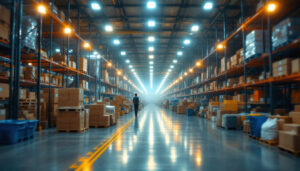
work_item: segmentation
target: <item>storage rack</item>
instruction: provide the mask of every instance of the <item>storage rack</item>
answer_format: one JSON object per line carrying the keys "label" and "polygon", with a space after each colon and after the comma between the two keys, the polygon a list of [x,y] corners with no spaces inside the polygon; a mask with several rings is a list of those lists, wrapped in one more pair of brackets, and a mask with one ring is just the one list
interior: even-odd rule
{"label": "storage rack", "polygon": [[[51,77],[52,73],[59,73],[67,77],[71,76],[75,78],[75,84],[73,87],[79,87],[79,79],[84,79],[88,80],[89,84],[94,84],[94,90],[85,90],[85,95],[87,95],[89,99],[89,104],[93,94],[97,101],[102,96],[109,96],[122,95],[129,97],[133,95],[133,92],[136,88],[134,84],[130,81],[126,82],[128,89],[112,84],[108,84],[101,81],[101,74],[98,76],[92,76],[79,70],[79,58],[81,51],[80,42],[85,40],[79,35],[80,27],[79,25],[80,21],[80,10],[78,10],[78,17],[77,32],[73,31],[72,37],[76,39],[76,69],[69,67],[69,65],[63,65],[50,59],[54,51],[54,25],[57,24],[63,26],[71,25],[71,22],[61,20],[53,11],[54,7],[53,0],[49,4],[45,4],[49,9],[45,15],[46,16],[38,15],[38,41],[37,45],[38,49],[35,51],[26,49],[21,46],[21,37],[23,36],[18,34],[22,28],[22,21],[18,19],[23,17],[23,0],[12,0],[12,4],[2,4],[10,7],[11,15],[11,19],[10,38],[9,42],[1,39],[0,44],[0,62],[9,62],[9,70],[10,76],[0,76],[0,83],[9,83],[10,89],[9,94],[10,92],[8,103],[8,112],[7,119],[18,119],[19,109],[19,87],[30,88],[36,91],[37,103],[36,117],[39,121],[40,111],[40,92],[41,88],[49,88],[49,95],[48,99],[51,103],[51,88],[58,88],[67,87],[67,85],[56,85],[51,83]],[[49,17],[50,21],[49,28],[49,37],[47,40],[49,43],[48,54],[49,58],[45,57],[41,54],[42,46],[42,40],[44,35],[43,28],[44,25],[43,20],[44,17]],[[38,75],[34,80],[26,80],[20,78],[20,64],[33,66],[37,67]],[[99,91],[101,85],[112,87],[118,90],[116,94],[109,94]],[[41,83],[41,72],[47,72],[49,76],[49,83]],[[66,36],[67,42],[66,46],[67,64],[69,60],[70,36]],[[68,1],[67,18],[70,18],[70,1]],[[40,2],[34,0],[30,2],[33,8]],[[49,126],[50,124],[50,106],[49,104],[48,115]],[[103,62],[107,61],[103,56],[102,58]],[[67,78],[61,82],[67,82]],[[100,63],[100,69],[101,67],[101,61]]]}
{"label": "storage rack", "polygon": [[[201,58],[202,65],[200,68],[194,67],[195,72],[186,77],[180,82],[177,80],[167,88],[164,92],[168,97],[175,98],[185,98],[190,97],[194,99],[198,98],[215,99],[216,96],[219,100],[223,95],[231,95],[235,92],[241,92],[245,95],[244,108],[244,112],[249,112],[249,105],[264,105],[264,111],[273,114],[274,109],[276,106],[275,98],[279,96],[275,89],[282,88],[285,92],[287,102],[284,107],[290,110],[292,109],[291,102],[291,93],[292,89],[297,87],[300,77],[299,73],[278,77],[274,77],[272,71],[272,65],[273,61],[279,60],[285,57],[295,57],[299,54],[300,40],[299,38],[280,47],[273,50],[271,45],[263,54],[253,57],[229,69],[227,67],[227,61],[229,58],[229,54],[235,52],[230,44],[236,43],[240,43],[244,51],[243,57],[245,54],[245,38],[246,32],[257,29],[262,29],[264,35],[268,35],[267,40],[264,39],[263,43],[266,48],[266,43],[272,44],[272,27],[286,17],[299,14],[297,9],[300,7],[291,7],[291,5],[286,5],[292,1],[278,1],[280,11],[273,14],[267,14],[265,9],[267,4],[259,10],[252,16],[248,17],[245,21],[244,10],[244,0],[241,0],[241,18],[242,24],[227,37],[226,22],[226,17],[223,18],[224,32],[224,39],[221,43],[225,45],[229,44],[224,50],[220,51],[216,48],[206,55]],[[264,89],[264,102],[248,102],[247,96],[252,89]],[[231,86],[222,87],[218,86],[220,81],[225,81],[225,85],[227,85],[227,79],[243,75],[244,77],[243,83]],[[247,82],[247,76],[256,69],[263,71],[263,79],[255,82]],[[200,80],[200,83],[195,84],[191,84],[191,81],[204,72],[208,72],[208,78]],[[217,89],[211,90],[204,90],[204,86],[214,81],[217,81]],[[221,57],[225,57],[225,71],[221,73],[219,69],[220,65],[219,61]],[[218,67],[217,75],[213,76],[212,71],[206,68],[213,66]],[[203,92],[192,93],[192,88],[202,88]],[[271,76],[267,77],[267,72],[269,71],[270,75]],[[216,40],[218,40],[218,36],[216,36]],[[235,38],[237,37],[242,37],[239,39]]]}

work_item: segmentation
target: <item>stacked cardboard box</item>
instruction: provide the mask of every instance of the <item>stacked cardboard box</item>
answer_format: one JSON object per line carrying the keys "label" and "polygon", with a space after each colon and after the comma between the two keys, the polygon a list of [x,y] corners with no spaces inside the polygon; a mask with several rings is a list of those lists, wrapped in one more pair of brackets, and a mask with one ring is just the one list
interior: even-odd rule
{"label": "stacked cardboard box", "polygon": [[222,127],[222,116],[225,114],[234,114],[238,113],[238,102],[234,100],[224,100],[223,103],[220,104],[220,110],[217,111],[217,125],[218,127]]}
{"label": "stacked cardboard box", "polygon": [[[55,126],[56,122],[56,118],[58,114],[58,110],[59,106],[58,107],[59,96],[59,92],[58,88],[51,88],[51,95],[50,95],[51,100],[49,103],[49,89],[47,88],[44,89],[43,90],[43,94],[42,92],[41,96],[43,100],[42,102],[41,100],[41,104],[43,104],[41,115],[41,121],[47,121],[50,119],[50,125],[48,126]],[[49,110],[49,106],[50,108],[50,118],[48,116]]]}
{"label": "stacked cardboard box", "polygon": [[89,119],[89,126],[92,127],[109,127],[110,125],[110,115],[106,115],[106,105],[102,103],[96,103],[98,104],[89,105],[89,110],[90,114]]}
{"label": "stacked cardboard box", "polygon": [[114,106],[110,106],[106,105],[106,111],[105,115],[111,116],[110,117],[110,125],[115,125],[116,123],[115,106],[114,108]]}
{"label": "stacked cardboard box", "polygon": [[279,76],[283,76],[291,74],[291,59],[289,58],[285,58],[285,59],[275,62],[274,62],[272,66],[273,66],[273,76],[275,77]]}
{"label": "stacked cardboard box", "polygon": [[23,69],[24,79],[28,80],[32,80],[32,81],[36,79],[37,73],[37,71],[35,67],[29,66],[27,67],[23,67]]}
{"label": "stacked cardboard box", "polygon": [[85,112],[84,119],[84,128],[86,131],[89,127],[89,109],[85,109],[84,112]]}
{"label": "stacked cardboard box", "polygon": [[291,64],[292,62],[292,67],[291,72],[292,74],[299,73],[300,71],[300,58],[299,58],[292,60]]}
{"label": "stacked cardboard box", "polygon": [[36,119],[36,110],[37,104],[35,92],[29,92],[23,89],[21,90],[20,91],[20,95],[24,96],[23,98],[19,100],[19,106],[20,112],[19,119],[24,120],[22,119],[32,120]]}
{"label": "stacked cardboard box", "polygon": [[224,56],[221,60],[221,67],[220,72],[222,72],[220,73],[225,72],[225,60]]}
{"label": "stacked cardboard box", "polygon": [[7,43],[10,39],[9,38],[10,28],[9,30],[10,26],[10,10],[5,7],[1,5],[0,6],[1,13],[0,20],[0,37],[1,39],[7,41]]}
{"label": "stacked cardboard box", "polygon": [[59,95],[58,101],[59,107],[72,107],[81,108],[83,105],[84,98],[83,89],[79,88],[60,88],[62,89],[58,89],[58,97]]}
{"label": "stacked cardboard box", "polygon": [[9,84],[0,83],[0,99],[8,99],[9,97]]}
{"label": "stacked cardboard box", "polygon": [[89,86],[88,81],[84,80],[79,80],[79,87],[86,90],[89,90]]}
{"label": "stacked cardboard box", "polygon": [[88,71],[88,62],[86,58],[82,57],[80,57],[79,60],[79,70],[84,72],[87,73]]}
{"label": "stacked cardboard box", "polygon": [[84,110],[80,110],[76,111],[59,111],[59,116],[58,114],[56,126],[57,131],[65,131],[69,132],[70,131],[74,131],[81,132],[85,130],[85,114]]}
{"label": "stacked cardboard box", "polygon": [[295,153],[299,153],[300,151],[300,105],[296,105],[294,111],[290,112],[289,116],[292,118],[292,123],[284,124],[283,126],[283,130],[281,131],[279,131],[279,147]]}
{"label": "stacked cardboard box", "polygon": [[67,56],[66,55],[62,55],[58,53],[54,53],[56,54],[53,54],[51,58],[54,59],[52,60],[60,64],[65,65],[67,64]]}

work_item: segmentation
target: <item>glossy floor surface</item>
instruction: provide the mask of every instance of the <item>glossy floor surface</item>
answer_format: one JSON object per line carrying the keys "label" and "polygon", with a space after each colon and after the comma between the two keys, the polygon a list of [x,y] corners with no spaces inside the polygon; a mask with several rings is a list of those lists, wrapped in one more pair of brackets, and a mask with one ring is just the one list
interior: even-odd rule
{"label": "glossy floor surface", "polygon": [[190,117],[173,113],[157,106],[149,105],[144,108],[137,119],[132,120],[134,114],[128,114],[120,118],[117,125],[106,129],[105,128],[91,129],[84,133],[56,133],[54,129],[45,131],[38,133],[36,139],[10,146],[0,146],[0,170],[100,170],[107,170],[111,171],[122,170],[178,170],[182,171],[199,170],[206,170],[210,171],[215,170],[265,170],[263,171],[272,170],[299,170],[300,166],[300,158],[279,150],[275,147],[268,146],[251,139],[241,131],[227,130],[217,128],[214,123],[197,117]]}

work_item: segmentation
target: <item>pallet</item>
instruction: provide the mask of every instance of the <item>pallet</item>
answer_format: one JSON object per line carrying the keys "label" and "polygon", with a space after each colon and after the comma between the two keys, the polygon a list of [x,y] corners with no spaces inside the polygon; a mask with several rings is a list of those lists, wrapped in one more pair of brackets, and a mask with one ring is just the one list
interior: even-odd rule
{"label": "pallet", "polygon": [[262,55],[263,54],[256,54],[252,56],[247,58],[248,59],[244,59],[245,62],[247,62],[258,57]]}
{"label": "pallet", "polygon": [[35,102],[36,104],[37,100],[35,99],[20,99],[19,102],[21,103],[22,102],[31,103]]}
{"label": "pallet", "polygon": [[249,134],[247,135],[251,138],[259,141],[260,138],[253,136]]}
{"label": "pallet", "polygon": [[9,97],[0,97],[0,100],[9,100]]}
{"label": "pallet", "polygon": [[89,128],[109,128],[111,126],[91,126],[90,124]]}
{"label": "pallet", "polygon": [[277,145],[278,144],[277,140],[262,140],[260,137],[259,141],[266,144],[273,146]]}
{"label": "pallet", "polygon": [[55,130],[58,132],[64,132],[68,133],[72,132],[77,133],[81,133],[85,131],[85,129],[81,130]]}
{"label": "pallet", "polygon": [[278,146],[279,149],[283,151],[285,151],[296,156],[300,156],[300,151],[297,151],[297,152],[291,149],[288,149],[284,147]]}
{"label": "pallet", "polygon": [[81,70],[79,71],[83,73],[85,74],[88,74],[88,72]]}
{"label": "pallet", "polygon": [[61,107],[57,110],[60,111],[75,111],[73,112],[84,111],[85,110],[83,106],[75,106],[73,107]]}
{"label": "pallet", "polygon": [[9,40],[5,38],[1,37],[0,38],[0,42],[2,42],[4,44],[9,44]]}

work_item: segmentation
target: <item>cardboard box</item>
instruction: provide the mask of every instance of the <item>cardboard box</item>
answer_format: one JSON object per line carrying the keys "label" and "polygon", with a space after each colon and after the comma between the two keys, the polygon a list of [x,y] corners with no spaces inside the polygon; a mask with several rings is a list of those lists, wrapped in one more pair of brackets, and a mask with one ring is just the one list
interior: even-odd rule
{"label": "cardboard box", "polygon": [[58,90],[58,101],[59,107],[76,107],[83,106],[83,102],[84,98],[83,89],[79,88],[62,88]]}
{"label": "cardboard box", "polygon": [[225,114],[232,114],[235,112],[231,111],[218,110],[217,113],[217,125],[218,127],[222,127],[222,116]]}
{"label": "cardboard box", "polygon": [[292,104],[300,104],[300,90],[298,89],[293,89],[291,93],[291,98]]}
{"label": "cardboard box", "polygon": [[87,129],[89,128],[89,109],[85,109],[84,120],[84,128]]}
{"label": "cardboard box", "polygon": [[293,111],[289,113],[289,115],[292,119],[292,123],[300,124],[300,112],[297,112]]}
{"label": "cardboard box", "polygon": [[295,134],[300,136],[300,124],[284,124],[283,128],[285,128],[282,130],[287,131],[288,131]]}
{"label": "cardboard box", "polygon": [[53,54],[51,58],[56,62],[61,63],[66,65],[67,63],[67,56],[66,55],[62,55],[58,53],[54,53],[56,54]]}
{"label": "cardboard box", "polygon": [[7,99],[9,98],[9,84],[0,83],[0,98]]}
{"label": "cardboard box", "polygon": [[220,110],[225,111],[232,111],[237,112],[238,110],[238,102],[234,100],[224,100],[224,101],[220,106]]}
{"label": "cardboard box", "polygon": [[56,128],[59,131],[83,131],[84,129],[84,111],[60,111],[57,117]]}
{"label": "cardboard box", "polygon": [[[59,89],[57,88],[51,88],[51,103],[57,104],[58,102],[59,93]],[[46,102],[48,103],[49,95],[49,88],[44,88],[43,91],[44,97]]]}
{"label": "cardboard box", "polygon": [[5,120],[6,118],[6,112],[7,114],[6,109],[0,109],[0,120]]}
{"label": "cardboard box", "polygon": [[292,60],[292,69],[291,73],[293,74],[298,73],[300,72],[300,58],[299,58]]}
{"label": "cardboard box", "polygon": [[295,105],[294,107],[294,111],[296,111],[300,112],[300,105]]}
{"label": "cardboard box", "polygon": [[300,136],[288,131],[279,131],[279,142],[278,146],[281,148],[288,150],[288,151],[297,152],[297,153],[300,152]]}
{"label": "cardboard box", "polygon": [[36,93],[34,92],[27,92],[27,99],[36,99]]}
{"label": "cardboard box", "polygon": [[84,72],[88,72],[88,62],[86,58],[82,57],[80,57],[79,60],[79,70]]}

